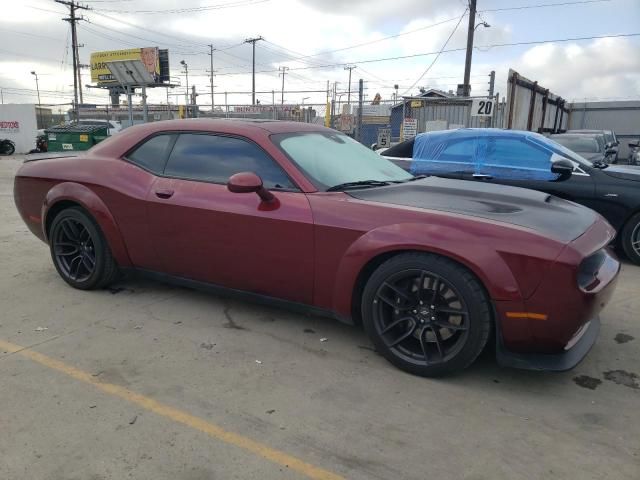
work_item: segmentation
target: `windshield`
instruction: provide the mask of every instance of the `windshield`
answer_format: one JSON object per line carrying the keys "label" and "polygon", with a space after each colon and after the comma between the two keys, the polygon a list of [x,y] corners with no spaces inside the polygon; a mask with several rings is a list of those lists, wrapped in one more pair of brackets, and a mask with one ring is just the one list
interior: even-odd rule
{"label": "windshield", "polygon": [[372,180],[384,182],[389,181],[404,181],[414,177],[391,162],[342,133],[334,132],[299,132],[295,133],[273,135],[271,139],[308,177],[318,189],[325,190],[330,187],[346,183]]}
{"label": "windshield", "polygon": [[590,153],[599,153],[600,150],[598,142],[594,138],[586,137],[581,137],[577,136],[573,137],[553,136],[552,140],[560,144],[573,151],[579,152]]}
{"label": "windshield", "polygon": [[555,141],[555,135],[550,138],[533,132],[528,138],[535,143],[536,142],[542,146],[575,162],[581,165],[592,166],[592,163],[574,151]]}

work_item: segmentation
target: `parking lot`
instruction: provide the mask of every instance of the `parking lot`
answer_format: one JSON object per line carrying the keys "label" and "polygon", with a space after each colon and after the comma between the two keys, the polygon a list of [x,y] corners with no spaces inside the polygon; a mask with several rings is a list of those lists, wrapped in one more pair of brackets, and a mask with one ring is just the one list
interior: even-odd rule
{"label": "parking lot", "polygon": [[241,478],[394,479],[537,479],[542,478],[637,479],[640,471],[640,320],[640,268],[625,262],[614,298],[603,314],[601,336],[584,362],[571,372],[555,374],[500,369],[488,351],[466,371],[450,378],[426,379],[404,374],[375,353],[363,331],[330,320],[274,309],[133,278],[123,280],[109,290],[84,292],[72,289],[59,278],[51,262],[48,247],[32,235],[17,214],[12,195],[13,178],[22,158],[0,158],[0,296],[1,300],[0,331],[0,479],[169,479],[200,480]]}

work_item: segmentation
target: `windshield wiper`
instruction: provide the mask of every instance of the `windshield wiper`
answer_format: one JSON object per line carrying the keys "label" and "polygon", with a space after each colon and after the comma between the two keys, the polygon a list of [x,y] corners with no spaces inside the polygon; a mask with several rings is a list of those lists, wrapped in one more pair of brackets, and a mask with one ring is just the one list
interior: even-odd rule
{"label": "windshield wiper", "polygon": [[428,177],[428,175],[417,175],[407,179],[403,180],[393,181],[390,183],[405,183],[423,179]]}
{"label": "windshield wiper", "polygon": [[338,184],[328,188],[326,191],[328,192],[335,191],[339,191],[352,188],[369,187],[386,186],[392,183],[388,181],[372,180],[363,180],[359,181],[349,182]]}

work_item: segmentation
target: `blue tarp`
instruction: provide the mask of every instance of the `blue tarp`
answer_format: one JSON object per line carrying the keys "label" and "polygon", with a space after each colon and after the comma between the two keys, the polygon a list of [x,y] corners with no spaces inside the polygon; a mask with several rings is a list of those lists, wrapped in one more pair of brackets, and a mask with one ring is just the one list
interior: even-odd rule
{"label": "blue tarp", "polygon": [[550,171],[552,156],[556,153],[551,145],[546,145],[547,139],[531,132],[509,131],[494,129],[460,129],[458,130],[431,132],[420,134],[415,138],[413,149],[413,161],[411,165],[411,174],[480,174],[489,175],[496,179],[549,180],[554,180],[558,176]]}

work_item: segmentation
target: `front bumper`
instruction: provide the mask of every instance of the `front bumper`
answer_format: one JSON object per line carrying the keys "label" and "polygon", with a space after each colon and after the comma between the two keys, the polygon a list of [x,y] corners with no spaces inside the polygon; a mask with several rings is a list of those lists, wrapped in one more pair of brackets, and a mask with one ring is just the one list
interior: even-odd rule
{"label": "front bumper", "polygon": [[498,335],[496,350],[496,357],[497,361],[500,366],[529,370],[548,371],[566,371],[575,367],[587,354],[595,342],[599,333],[600,327],[600,318],[596,316],[586,323],[576,335],[576,337],[563,352],[559,353],[535,354],[537,353],[519,353],[510,351],[506,349],[500,335]]}
{"label": "front bumper", "polygon": [[549,269],[542,281],[530,296],[519,301],[495,301],[497,343],[496,347],[498,362],[502,365],[528,369],[559,371],[573,368],[588,352],[598,335],[600,323],[599,314],[612,297],[616,286],[620,269],[620,263],[611,249],[606,246],[613,238],[613,229],[603,220],[568,245]]}

